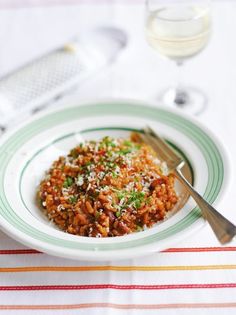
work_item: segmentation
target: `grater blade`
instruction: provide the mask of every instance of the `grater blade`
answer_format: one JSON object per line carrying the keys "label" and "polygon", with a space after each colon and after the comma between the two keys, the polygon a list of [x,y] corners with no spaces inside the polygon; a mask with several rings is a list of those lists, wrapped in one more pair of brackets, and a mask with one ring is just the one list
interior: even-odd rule
{"label": "grater blade", "polygon": [[102,27],[91,30],[59,48],[6,76],[0,80],[0,125],[3,130],[16,115],[25,114],[30,114],[38,109],[46,103],[70,89],[74,86],[78,85],[95,72],[113,62],[121,49],[125,47],[127,40],[125,33],[119,29],[108,27]]}

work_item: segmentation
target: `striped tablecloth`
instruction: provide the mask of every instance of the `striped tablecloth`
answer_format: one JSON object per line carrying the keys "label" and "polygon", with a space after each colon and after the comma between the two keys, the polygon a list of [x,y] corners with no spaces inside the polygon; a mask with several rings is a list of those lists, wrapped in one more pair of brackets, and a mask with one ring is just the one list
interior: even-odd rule
{"label": "striped tablecloth", "polygon": [[210,237],[210,240],[203,245],[196,246],[197,235],[191,239],[194,246],[187,240],[183,244],[149,256],[132,260],[103,262],[83,262],[54,257],[25,247],[10,239],[0,232],[0,313],[5,314],[33,314],[132,314],[181,314],[235,314],[236,308],[236,244],[233,243],[226,247],[219,247],[207,227],[201,231],[201,235]]}

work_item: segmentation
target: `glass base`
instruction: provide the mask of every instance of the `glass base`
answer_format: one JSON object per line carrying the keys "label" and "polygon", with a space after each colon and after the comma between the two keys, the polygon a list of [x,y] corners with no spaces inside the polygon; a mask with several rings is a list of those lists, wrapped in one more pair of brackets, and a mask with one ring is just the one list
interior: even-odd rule
{"label": "glass base", "polygon": [[207,98],[205,94],[201,91],[195,88],[192,87],[188,87],[183,89],[181,88],[170,88],[164,91],[159,95],[158,100],[158,101],[164,105],[170,106],[170,107],[174,108],[178,108],[186,112],[194,115],[198,115],[202,113],[205,109],[207,105]]}

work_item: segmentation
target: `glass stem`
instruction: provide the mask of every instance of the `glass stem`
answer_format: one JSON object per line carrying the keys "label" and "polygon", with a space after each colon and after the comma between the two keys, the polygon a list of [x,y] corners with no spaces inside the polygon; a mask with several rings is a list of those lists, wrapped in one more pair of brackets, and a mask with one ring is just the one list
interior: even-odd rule
{"label": "glass stem", "polygon": [[176,63],[178,68],[178,82],[176,88],[175,94],[175,98],[174,101],[176,105],[180,107],[185,107],[188,103],[189,105],[189,96],[183,86],[181,82],[181,74],[182,70],[183,62],[182,60],[178,60]]}

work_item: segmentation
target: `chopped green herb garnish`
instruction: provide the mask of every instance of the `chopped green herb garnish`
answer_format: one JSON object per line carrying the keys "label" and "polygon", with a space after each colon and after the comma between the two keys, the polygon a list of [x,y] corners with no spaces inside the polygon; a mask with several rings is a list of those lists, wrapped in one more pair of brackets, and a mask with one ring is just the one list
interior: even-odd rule
{"label": "chopped green herb garnish", "polygon": [[107,154],[107,156],[111,157],[113,155],[112,151],[108,151]]}
{"label": "chopped green herb garnish", "polygon": [[142,203],[144,199],[145,193],[143,192],[138,192],[134,191],[132,192],[131,192],[127,202],[129,205],[133,203],[135,208],[137,209],[140,208]]}
{"label": "chopped green herb garnish", "polygon": [[137,199],[143,199],[145,195],[145,193],[143,192],[132,191],[130,194],[130,196],[128,200],[130,202],[132,202],[136,200]]}
{"label": "chopped green herb garnish", "polygon": [[70,187],[73,183],[73,178],[69,176],[68,176],[64,182],[63,185],[64,188],[66,188]]}
{"label": "chopped green herb garnish", "polygon": [[134,201],[134,205],[136,209],[139,209],[141,206],[141,200],[138,199]]}
{"label": "chopped green herb garnish", "polygon": [[75,196],[71,196],[70,198],[69,196],[69,201],[71,204],[75,204],[77,200],[77,197]]}
{"label": "chopped green herb garnish", "polygon": [[102,142],[106,147],[110,147],[108,146],[112,147],[116,147],[116,144],[112,141],[115,141],[113,139],[107,136],[108,137],[104,137],[102,141]]}
{"label": "chopped green herb garnish", "polygon": [[116,165],[112,162],[108,161],[106,164],[106,166],[110,168],[114,168],[115,166]]}
{"label": "chopped green herb garnish", "polygon": [[145,193],[143,192],[131,191],[133,192],[124,191],[120,191],[122,192],[117,192],[117,196],[119,200],[120,201],[125,198],[126,199],[124,203],[122,204],[121,209],[124,209],[128,207],[132,206],[136,209],[138,209],[141,207],[143,200],[144,202]]}
{"label": "chopped green herb garnish", "polygon": [[132,152],[134,150],[130,149],[124,149],[117,152],[119,155],[125,155]]}
{"label": "chopped green herb garnish", "polygon": [[132,142],[128,140],[125,140],[123,143],[125,146],[132,147]]}
{"label": "chopped green herb garnish", "polygon": [[115,214],[118,219],[121,215],[121,211],[119,209]]}
{"label": "chopped green herb garnish", "polygon": [[112,171],[112,176],[113,178],[117,178],[119,176],[115,173],[117,172]]}
{"label": "chopped green herb garnish", "polygon": [[119,201],[124,198],[125,198],[126,195],[125,192],[119,192],[118,191],[117,196],[119,200]]}

